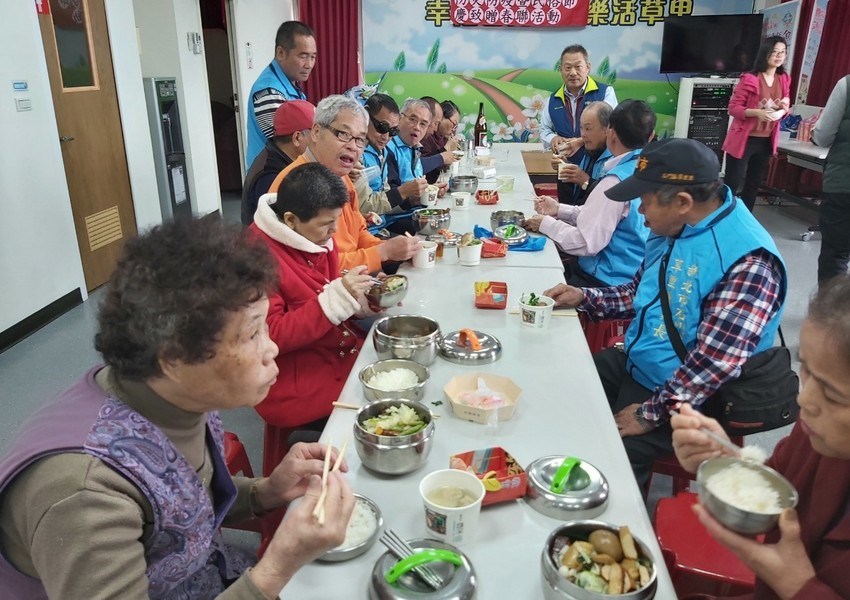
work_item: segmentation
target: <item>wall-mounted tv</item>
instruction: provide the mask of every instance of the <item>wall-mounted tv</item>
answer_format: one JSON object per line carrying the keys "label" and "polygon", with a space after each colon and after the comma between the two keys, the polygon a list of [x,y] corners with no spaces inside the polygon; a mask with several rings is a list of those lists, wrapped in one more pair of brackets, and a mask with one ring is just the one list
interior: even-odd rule
{"label": "wall-mounted tv", "polygon": [[761,41],[763,14],[737,14],[728,15],[669,17],[664,20],[660,69],[661,73],[738,73],[751,70]]}

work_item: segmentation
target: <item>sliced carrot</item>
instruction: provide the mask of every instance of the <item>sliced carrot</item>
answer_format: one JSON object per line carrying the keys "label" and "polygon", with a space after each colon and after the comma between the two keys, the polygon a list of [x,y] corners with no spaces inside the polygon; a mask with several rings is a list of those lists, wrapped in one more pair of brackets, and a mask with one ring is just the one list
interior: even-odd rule
{"label": "sliced carrot", "polygon": [[462,346],[468,346],[475,351],[481,350],[482,346],[476,334],[472,329],[464,328],[459,331],[459,335],[458,344]]}

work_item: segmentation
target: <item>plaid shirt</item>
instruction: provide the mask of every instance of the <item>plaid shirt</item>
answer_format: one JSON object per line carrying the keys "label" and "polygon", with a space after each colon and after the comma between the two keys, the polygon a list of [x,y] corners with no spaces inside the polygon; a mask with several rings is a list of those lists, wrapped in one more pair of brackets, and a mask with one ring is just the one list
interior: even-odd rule
{"label": "plaid shirt", "polygon": [[[736,262],[702,303],[701,310],[702,318],[698,327],[695,346],[688,352],[684,362],[643,405],[645,419],[658,425],[669,419],[669,407],[679,402],[690,402],[696,409],[725,383],[738,377],[742,366],[754,352],[760,342],[765,326],[781,308],[782,268],[778,259],[766,250],[760,249],[746,255]],[[643,264],[631,282],[614,287],[582,288],[586,299],[577,307],[597,319],[620,318],[634,318],[633,298],[643,275]]]}

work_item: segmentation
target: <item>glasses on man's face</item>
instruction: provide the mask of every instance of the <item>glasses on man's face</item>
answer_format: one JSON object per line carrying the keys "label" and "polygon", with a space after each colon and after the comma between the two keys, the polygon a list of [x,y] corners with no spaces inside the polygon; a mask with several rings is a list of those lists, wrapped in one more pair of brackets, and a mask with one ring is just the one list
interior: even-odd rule
{"label": "glasses on man's face", "polygon": [[389,123],[385,121],[380,121],[374,118],[375,117],[370,117],[370,120],[376,131],[380,134],[388,134],[392,137],[396,136],[399,132],[398,126],[393,126]]}
{"label": "glasses on man's face", "polygon": [[355,136],[346,131],[338,129],[332,126],[322,126],[326,129],[332,132],[335,136],[338,139],[344,143],[348,143],[353,140],[356,146],[361,149],[365,148],[368,142],[367,137]]}
{"label": "glasses on man's face", "polygon": [[402,114],[410,123],[414,127],[418,127],[423,129],[427,129],[430,125],[430,121],[426,121],[418,119],[415,115],[410,115]]}

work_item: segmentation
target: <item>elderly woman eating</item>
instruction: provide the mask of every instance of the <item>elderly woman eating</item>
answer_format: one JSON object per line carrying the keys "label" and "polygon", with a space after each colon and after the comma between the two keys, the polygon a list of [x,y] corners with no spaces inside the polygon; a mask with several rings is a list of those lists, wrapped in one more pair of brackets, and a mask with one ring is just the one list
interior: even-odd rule
{"label": "elderly woman eating", "polygon": [[[26,422],[0,462],[0,598],[17,600],[113,598],[274,599],[300,567],[343,541],[354,503],[352,492],[338,472],[329,474],[323,526],[312,515],[320,493],[319,476],[327,449],[319,444],[299,444],[266,479],[231,477],[224,461],[222,424],[217,410],[258,405],[275,381],[277,346],[269,337],[265,321],[269,303],[266,293],[276,278],[273,264],[262,245],[246,242],[240,228],[207,219],[165,224],[127,243],[100,308],[95,346],[106,364],[94,367]],[[258,564],[223,544],[220,526],[263,515],[303,495],[303,501],[290,509]]]}
{"label": "elderly woman eating", "polygon": [[273,429],[267,429],[264,462],[266,470],[279,461],[287,446],[288,429],[321,430],[337,399],[365,338],[365,334],[352,317],[370,315],[364,294],[372,285],[365,265],[355,267],[339,278],[338,252],[333,239],[339,217],[349,197],[342,179],[320,163],[311,162],[295,167],[282,182],[277,193],[261,196],[254,223],[248,230],[267,246],[277,262],[279,286],[270,293],[270,307],[267,321],[271,338],[281,349],[276,361],[281,373],[266,399],[257,408],[258,413]]}

